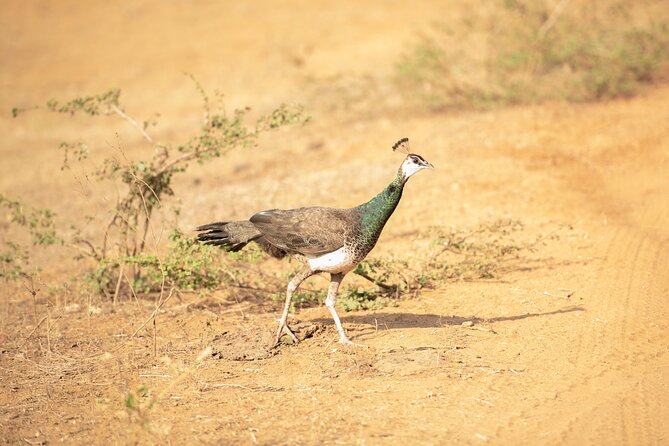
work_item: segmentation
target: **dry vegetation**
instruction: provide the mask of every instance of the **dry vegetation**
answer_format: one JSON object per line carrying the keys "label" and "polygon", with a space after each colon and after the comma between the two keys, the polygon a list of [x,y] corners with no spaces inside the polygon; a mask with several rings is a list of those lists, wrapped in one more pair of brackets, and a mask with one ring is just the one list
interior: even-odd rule
{"label": "dry vegetation", "polygon": [[399,78],[409,89],[410,94],[416,94],[431,108],[458,107],[484,108],[503,105],[561,99],[573,101],[599,100],[634,95],[643,86],[666,78],[669,55],[669,11],[661,2],[644,0],[631,7],[625,2],[601,2],[594,6],[586,2],[570,5],[568,0],[548,2],[510,0],[491,3],[484,8],[476,8],[461,20],[438,24],[398,65]]}
{"label": "dry vegetation", "polygon": [[[669,157],[668,99],[669,11],[661,2],[502,1],[471,6],[469,1],[443,7],[427,1],[411,6],[369,5],[381,15],[361,17],[357,8],[316,3],[279,21],[273,4],[260,11],[204,2],[197,11],[156,3],[127,12],[139,23],[124,30],[132,43],[159,34],[167,43],[126,51],[121,43],[96,34],[102,16],[119,25],[103,3],[61,9],[13,4],[1,18],[8,31],[1,44],[13,61],[2,72],[11,89],[0,103],[14,118],[0,123],[7,136],[0,199],[0,316],[0,442],[10,444],[397,444],[661,444],[666,438],[669,319],[666,179]],[[295,263],[270,259],[253,246],[234,254],[193,242],[191,228],[215,218],[244,218],[263,207],[352,206],[381,190],[398,165],[388,145],[404,134],[438,169],[413,180],[374,253],[347,278],[339,299],[347,332],[371,349],[339,348],[331,320],[322,306],[327,281],[317,276],[307,281],[296,298],[290,322],[302,344],[271,348],[275,317]],[[37,36],[62,22],[82,35],[56,34],[60,48],[80,47],[89,56],[68,68],[50,58],[54,70],[46,72],[34,54],[49,54]],[[169,66],[152,51],[160,46],[181,71],[197,73],[168,84],[176,93],[146,104],[146,93]],[[145,67],[136,79],[130,62],[103,80],[124,90],[101,88],[95,73],[117,55]],[[236,68],[212,72],[217,57]],[[225,97],[202,86],[228,87]]]}

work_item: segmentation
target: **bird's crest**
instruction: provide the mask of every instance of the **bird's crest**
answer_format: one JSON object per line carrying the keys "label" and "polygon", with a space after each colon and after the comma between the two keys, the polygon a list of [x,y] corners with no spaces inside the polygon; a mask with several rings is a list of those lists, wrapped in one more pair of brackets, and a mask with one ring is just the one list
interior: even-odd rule
{"label": "bird's crest", "polygon": [[393,150],[394,151],[398,151],[405,154],[409,154],[409,141],[406,137],[399,140],[392,146]]}

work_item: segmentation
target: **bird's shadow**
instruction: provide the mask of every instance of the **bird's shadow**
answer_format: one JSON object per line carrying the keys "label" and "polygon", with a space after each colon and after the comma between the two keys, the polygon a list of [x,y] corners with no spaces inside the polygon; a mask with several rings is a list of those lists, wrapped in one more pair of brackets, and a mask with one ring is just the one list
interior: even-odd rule
{"label": "bird's shadow", "polygon": [[[574,312],[586,311],[582,306],[571,306],[546,312],[534,313],[529,313],[507,316],[501,316],[488,318],[473,316],[469,317],[452,315],[422,314],[406,313],[384,313],[386,312],[358,315],[345,315],[341,318],[343,323],[364,324],[374,326],[379,326],[388,329],[419,328],[433,328],[447,326],[461,325],[463,322],[470,321],[476,324],[482,322],[491,323],[520,320],[535,317],[542,317]],[[317,318],[309,321],[313,323],[328,325],[333,323],[332,318]]]}

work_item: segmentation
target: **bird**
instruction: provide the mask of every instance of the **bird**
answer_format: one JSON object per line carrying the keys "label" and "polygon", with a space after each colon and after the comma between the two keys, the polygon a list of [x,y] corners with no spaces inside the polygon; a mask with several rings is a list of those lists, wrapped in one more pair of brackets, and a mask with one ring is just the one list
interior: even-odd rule
{"label": "bird", "polygon": [[395,178],[377,195],[364,203],[352,208],[304,207],[293,209],[271,209],[258,212],[247,220],[214,222],[197,227],[197,239],[204,244],[219,246],[229,251],[236,252],[253,242],[270,255],[279,259],[289,256],[298,259],[304,266],[291,278],[287,286],[285,299],[275,338],[275,346],[279,345],[281,337],[286,333],[296,344],[299,340],[288,326],[287,320],[292,297],[303,281],[314,274],[329,273],[330,279],[325,304],[330,312],[337,330],[340,344],[360,346],[348,338],[335,308],[338,290],[346,274],[355,269],[374,247],[386,223],[397,207],[407,180],[416,173],[424,169],[434,169],[433,165],[417,154],[409,152],[409,138],[402,138],[392,146],[393,150],[406,154]]}

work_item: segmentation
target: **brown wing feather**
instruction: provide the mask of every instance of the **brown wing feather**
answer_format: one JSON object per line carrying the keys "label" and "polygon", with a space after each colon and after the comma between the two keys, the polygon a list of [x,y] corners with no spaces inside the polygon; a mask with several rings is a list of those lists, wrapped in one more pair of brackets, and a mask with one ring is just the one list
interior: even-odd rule
{"label": "brown wing feather", "polygon": [[343,246],[345,241],[345,236],[355,224],[355,214],[350,209],[337,209],[317,207],[284,210],[275,209],[260,212],[252,216],[250,220],[270,243],[286,251],[300,253],[306,255],[320,255],[337,250]]}

